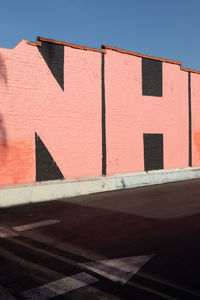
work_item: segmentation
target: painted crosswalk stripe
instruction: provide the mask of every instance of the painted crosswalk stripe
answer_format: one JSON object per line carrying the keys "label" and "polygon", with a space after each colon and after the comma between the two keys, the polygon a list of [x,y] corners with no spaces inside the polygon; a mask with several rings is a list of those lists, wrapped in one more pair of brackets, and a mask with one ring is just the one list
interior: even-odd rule
{"label": "painted crosswalk stripe", "polygon": [[39,227],[41,227],[57,223],[61,222],[58,220],[45,220],[43,221],[37,222],[23,225],[19,226],[17,226],[13,227],[14,230],[20,232],[20,231],[24,231],[32,229]]}
{"label": "painted crosswalk stripe", "polygon": [[32,300],[47,300],[62,294],[67,293],[80,288],[96,282],[100,280],[91,275],[84,272],[80,273],[76,274],[69,277],[66,277],[62,279],[34,288],[24,292],[22,294],[25,299]]}
{"label": "painted crosswalk stripe", "polygon": [[18,234],[4,227],[0,227],[0,238],[5,238],[18,236]]}

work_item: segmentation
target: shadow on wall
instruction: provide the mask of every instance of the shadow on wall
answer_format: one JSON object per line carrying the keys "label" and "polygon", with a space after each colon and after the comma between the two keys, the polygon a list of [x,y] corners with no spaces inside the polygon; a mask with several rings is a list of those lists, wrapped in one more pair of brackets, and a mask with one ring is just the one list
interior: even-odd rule
{"label": "shadow on wall", "polygon": [[0,145],[4,147],[7,147],[7,136],[4,124],[4,121],[2,116],[0,113]]}
{"label": "shadow on wall", "polygon": [[4,60],[1,54],[0,55],[0,81],[2,81],[6,86],[7,84],[7,73],[6,66],[4,62]]}
{"label": "shadow on wall", "polygon": [[[4,120],[2,115],[0,112],[0,153],[1,157],[0,159],[1,163],[4,163],[6,158],[8,145],[7,142],[7,135],[4,123]],[[6,66],[4,62],[3,56],[0,53],[0,83],[3,82],[3,84],[7,85],[7,73]]]}
{"label": "shadow on wall", "polygon": [[8,151],[7,135],[6,130],[4,125],[4,121],[2,116],[0,113],[0,162],[2,165],[5,164],[6,159]]}

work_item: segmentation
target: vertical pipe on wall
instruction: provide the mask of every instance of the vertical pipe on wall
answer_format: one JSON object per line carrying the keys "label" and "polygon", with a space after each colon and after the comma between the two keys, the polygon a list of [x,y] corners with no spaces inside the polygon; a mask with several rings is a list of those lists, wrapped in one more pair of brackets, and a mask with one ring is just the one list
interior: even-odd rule
{"label": "vertical pipe on wall", "polygon": [[191,118],[191,74],[192,73],[188,72],[188,103],[189,119],[189,165],[191,168],[192,164],[192,135]]}
{"label": "vertical pipe on wall", "polygon": [[102,175],[106,175],[106,127],[105,110],[105,60],[104,53],[102,53],[102,62],[101,67],[102,85]]}

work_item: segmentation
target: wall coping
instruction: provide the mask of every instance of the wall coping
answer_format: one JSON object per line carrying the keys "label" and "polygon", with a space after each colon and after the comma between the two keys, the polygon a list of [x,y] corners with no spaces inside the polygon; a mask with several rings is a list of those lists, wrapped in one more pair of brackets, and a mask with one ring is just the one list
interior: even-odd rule
{"label": "wall coping", "polygon": [[163,62],[168,63],[179,65],[181,70],[183,71],[190,72],[198,74],[200,74],[200,71],[188,68],[186,68],[182,66],[182,62],[161,58],[156,57],[131,51],[118,48],[113,46],[103,45],[102,44],[101,49],[93,48],[70,43],[47,38],[38,36],[36,42],[29,41],[25,41],[28,42],[26,43],[32,46],[41,46],[42,42],[47,42],[62,45],[70,47],[81,50],[84,50],[93,51],[106,54],[106,50],[108,50],[115,51],[119,53],[131,55],[143,58],[146,58]]}

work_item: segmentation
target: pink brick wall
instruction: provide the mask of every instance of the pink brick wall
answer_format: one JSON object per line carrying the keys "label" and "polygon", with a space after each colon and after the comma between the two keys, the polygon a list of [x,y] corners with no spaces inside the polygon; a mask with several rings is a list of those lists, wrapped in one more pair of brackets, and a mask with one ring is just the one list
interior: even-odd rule
{"label": "pink brick wall", "polygon": [[200,164],[200,112],[200,100],[199,102],[200,96],[200,75],[198,74],[191,74],[191,100],[192,108],[191,106],[192,116],[192,160],[193,166],[199,166]]}
{"label": "pink brick wall", "polygon": [[[163,169],[186,167],[189,166],[189,105],[188,72],[175,63],[162,62],[162,85],[163,93],[162,97],[142,95],[142,56],[119,52],[109,49],[98,51],[68,45],[64,45],[64,91],[55,78],[41,53],[36,45],[31,45],[23,40],[13,49],[0,49],[0,180],[0,185],[7,185],[32,182],[36,181],[37,170],[35,132],[40,138],[49,152],[64,178],[94,175],[101,175],[102,169],[102,54],[105,58],[104,74],[105,96],[106,146],[106,156],[107,174],[140,171],[144,171],[144,147],[143,134],[163,134]],[[191,71],[191,130],[192,166],[200,166],[200,120],[199,115],[200,75]],[[44,164],[43,168],[47,168],[47,174],[49,166]]]}
{"label": "pink brick wall", "polygon": [[181,71],[180,66],[173,64],[163,63],[163,97],[142,96],[142,69],[141,64],[142,58],[107,50],[105,75],[106,79],[106,114],[107,160],[107,170],[108,174],[127,172],[144,171],[143,133],[159,133],[163,134],[164,146],[164,169],[175,168],[188,166],[188,81],[187,72]]}
{"label": "pink brick wall", "polygon": [[101,174],[101,53],[85,51],[64,47],[64,74],[65,90],[63,91],[51,73],[47,65],[36,47],[28,45],[26,41],[22,41],[12,50],[0,49],[0,62],[2,66],[0,72],[0,97],[1,101],[0,120],[0,158],[1,156],[0,181],[0,185],[31,182],[35,181],[36,172],[35,161],[35,132],[37,132],[59,167],[64,177],[75,177]]}

